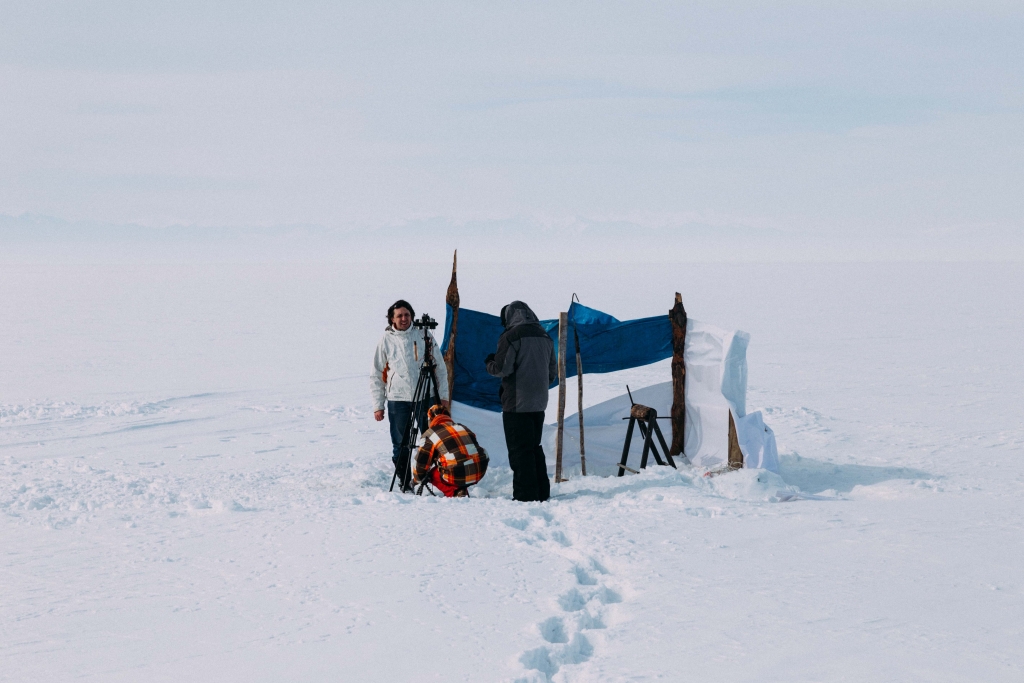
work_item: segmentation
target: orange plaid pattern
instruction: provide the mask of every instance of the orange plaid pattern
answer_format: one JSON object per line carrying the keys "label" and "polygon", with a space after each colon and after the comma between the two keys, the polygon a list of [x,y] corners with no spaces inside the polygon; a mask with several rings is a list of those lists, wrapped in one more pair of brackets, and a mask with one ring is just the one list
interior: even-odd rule
{"label": "orange plaid pattern", "polygon": [[426,475],[431,466],[435,464],[442,480],[447,484],[458,487],[463,487],[476,484],[485,474],[489,461],[486,451],[479,445],[473,432],[461,424],[454,423],[446,413],[431,409],[430,427],[423,435],[423,444],[416,453],[413,476],[416,481],[421,481]]}

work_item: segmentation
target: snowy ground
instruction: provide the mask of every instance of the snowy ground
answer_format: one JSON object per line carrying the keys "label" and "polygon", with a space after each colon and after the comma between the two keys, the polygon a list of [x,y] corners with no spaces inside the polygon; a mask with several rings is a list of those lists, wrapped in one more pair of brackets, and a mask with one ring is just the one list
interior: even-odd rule
{"label": "snowy ground", "polygon": [[[0,681],[211,681],[430,680],[445,681],[1024,681],[1024,413],[1023,409],[1024,266],[992,264],[573,266],[562,271],[473,264],[465,258],[460,279],[463,305],[487,311],[520,297],[547,318],[565,309],[574,290],[584,303],[624,318],[664,313],[678,289],[694,318],[751,332],[749,410],[762,409],[779,442],[783,476],[749,470],[707,479],[698,472],[659,469],[619,479],[573,477],[545,504],[513,503],[508,471],[493,470],[468,501],[390,495],[387,426],[371,420],[366,372],[389,302],[401,295],[439,318],[447,274],[323,265],[68,266],[8,264],[0,272],[0,597]],[[613,376],[587,376],[588,405],[668,377],[663,364]]]}

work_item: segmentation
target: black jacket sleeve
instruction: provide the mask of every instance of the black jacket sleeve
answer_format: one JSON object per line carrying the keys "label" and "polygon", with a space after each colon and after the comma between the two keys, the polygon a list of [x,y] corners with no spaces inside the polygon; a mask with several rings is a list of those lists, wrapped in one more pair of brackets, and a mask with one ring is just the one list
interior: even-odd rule
{"label": "black jacket sleeve", "polygon": [[508,335],[502,335],[498,342],[497,349],[493,358],[487,364],[487,370],[490,375],[503,378],[507,377],[515,371],[515,364],[517,353],[516,345],[509,342]]}

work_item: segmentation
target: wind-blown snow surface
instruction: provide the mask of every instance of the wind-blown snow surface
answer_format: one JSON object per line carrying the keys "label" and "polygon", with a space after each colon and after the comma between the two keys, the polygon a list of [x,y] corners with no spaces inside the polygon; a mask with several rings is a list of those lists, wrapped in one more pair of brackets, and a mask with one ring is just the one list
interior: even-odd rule
{"label": "wind-blown snow surface", "polygon": [[[468,501],[390,495],[387,425],[371,419],[366,372],[387,303],[401,295],[435,316],[443,310],[444,272],[326,266],[4,266],[0,274],[0,654],[0,679],[16,681],[321,681],[334,680],[599,681],[1018,681],[1024,678],[1023,392],[1024,267],[998,264],[577,266],[565,270],[477,266],[464,260],[460,280],[463,305],[488,311],[519,297],[550,318],[578,291],[583,302],[624,318],[665,312],[679,289],[692,316],[751,332],[749,410],[761,409],[779,439],[781,476],[748,470],[710,478],[697,471],[657,468],[621,479],[573,476],[546,504],[515,504],[508,470],[493,469]],[[668,377],[661,364],[626,373],[586,377],[587,406]]]}

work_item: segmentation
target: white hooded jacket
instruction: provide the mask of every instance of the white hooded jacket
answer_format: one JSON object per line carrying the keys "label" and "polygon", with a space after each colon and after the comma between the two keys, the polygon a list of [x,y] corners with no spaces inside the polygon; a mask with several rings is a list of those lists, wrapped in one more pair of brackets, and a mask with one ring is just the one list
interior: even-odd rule
{"label": "white hooded jacket", "polygon": [[[378,345],[373,360],[373,372],[371,376],[371,391],[374,411],[384,410],[385,401],[412,401],[416,385],[424,358],[423,330],[412,327],[405,331],[399,331],[388,325],[382,339]],[[441,400],[448,400],[448,384],[447,371],[439,348],[432,334],[431,336],[438,388]]]}

